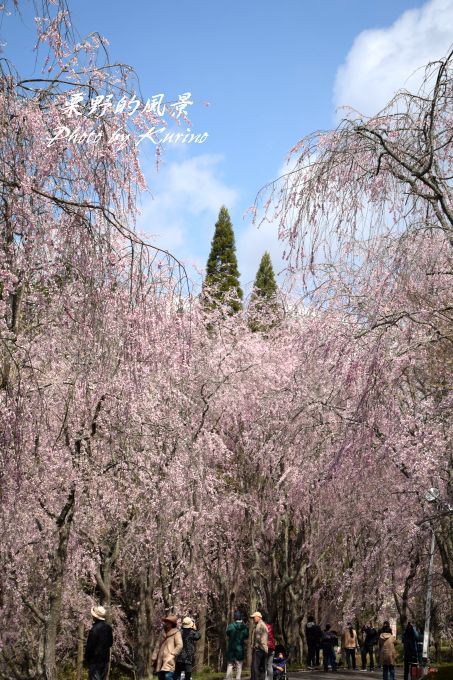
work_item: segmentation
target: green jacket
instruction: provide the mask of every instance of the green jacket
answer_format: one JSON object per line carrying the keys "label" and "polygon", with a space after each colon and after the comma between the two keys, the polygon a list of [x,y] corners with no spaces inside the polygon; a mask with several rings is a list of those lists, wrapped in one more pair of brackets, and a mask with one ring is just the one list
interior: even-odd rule
{"label": "green jacket", "polygon": [[239,622],[234,622],[227,627],[226,634],[228,639],[227,658],[227,662],[239,661],[243,661],[245,657],[245,641],[249,635],[248,627],[241,621]]}

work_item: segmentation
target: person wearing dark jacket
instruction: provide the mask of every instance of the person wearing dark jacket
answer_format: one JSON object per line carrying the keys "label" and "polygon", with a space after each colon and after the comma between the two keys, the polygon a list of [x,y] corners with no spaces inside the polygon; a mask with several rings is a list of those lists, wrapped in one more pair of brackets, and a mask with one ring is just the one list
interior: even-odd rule
{"label": "person wearing dark jacket", "polygon": [[182,622],[181,634],[183,643],[183,649],[177,657],[173,680],[179,680],[183,671],[184,671],[186,680],[191,680],[193,664],[194,664],[195,648],[195,643],[200,639],[201,635],[196,629],[194,621],[189,617],[185,617]]}
{"label": "person wearing dark jacket", "polygon": [[410,621],[408,623],[402,637],[402,641],[404,648],[404,680],[408,680],[411,665],[416,665],[418,662],[418,643],[420,639],[420,636],[415,626]]}
{"label": "person wearing dark jacket", "polygon": [[243,622],[241,611],[235,611],[234,616],[234,623],[227,626],[226,633],[228,639],[227,654],[227,672],[226,676],[227,680],[232,680],[233,670],[233,666],[236,665],[236,680],[240,680],[241,676],[242,668],[245,656],[245,642],[249,636],[249,631],[247,627]]}
{"label": "person wearing dark jacket", "polygon": [[337,672],[335,648],[338,644],[338,638],[336,633],[331,630],[330,624],[327,624],[321,640],[321,645],[323,652],[323,660],[324,672],[328,672],[329,664],[331,667],[333,672]]}
{"label": "person wearing dark jacket", "polygon": [[379,635],[377,631],[373,626],[371,622],[363,628],[363,642],[361,650],[362,671],[366,671],[367,659],[367,655],[369,655],[369,660],[370,664],[369,669],[371,673],[374,669],[374,646],[377,644]]}
{"label": "person wearing dark jacket", "polygon": [[101,606],[96,606],[91,609],[91,614],[93,618],[93,625],[88,635],[85,651],[85,664],[88,668],[89,674],[89,680],[104,680],[107,676],[110,660],[110,652],[113,642],[113,635],[111,626],[105,622],[106,612],[105,608]]}
{"label": "person wearing dark jacket", "polygon": [[312,668],[319,664],[319,650],[322,634],[321,628],[314,622],[314,617],[310,615],[308,618],[305,628],[305,633],[308,651],[307,658],[307,667]]}

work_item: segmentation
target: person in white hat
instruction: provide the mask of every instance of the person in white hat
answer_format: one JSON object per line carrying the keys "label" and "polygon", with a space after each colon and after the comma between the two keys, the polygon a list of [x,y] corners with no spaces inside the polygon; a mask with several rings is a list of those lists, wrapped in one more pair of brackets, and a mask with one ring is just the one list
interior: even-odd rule
{"label": "person in white hat", "polygon": [[191,617],[185,616],[182,622],[181,634],[183,643],[183,649],[178,656],[176,660],[176,666],[173,680],[180,680],[181,674],[184,670],[185,676],[185,680],[191,680],[192,671],[194,662],[195,650],[196,641],[200,640],[201,635],[196,629],[195,623]]}
{"label": "person in white hat", "polygon": [[254,621],[255,625],[252,638],[252,655],[251,680],[264,680],[266,672],[266,664],[268,652],[268,630],[267,626],[264,622],[261,612],[257,611],[250,616]]}
{"label": "person in white hat", "polygon": [[103,680],[107,677],[110,660],[110,651],[113,644],[113,635],[111,626],[105,622],[106,614],[106,609],[102,606],[94,606],[91,610],[91,614],[93,618],[93,625],[88,635],[85,651],[85,664],[88,668],[89,674],[89,680]]}

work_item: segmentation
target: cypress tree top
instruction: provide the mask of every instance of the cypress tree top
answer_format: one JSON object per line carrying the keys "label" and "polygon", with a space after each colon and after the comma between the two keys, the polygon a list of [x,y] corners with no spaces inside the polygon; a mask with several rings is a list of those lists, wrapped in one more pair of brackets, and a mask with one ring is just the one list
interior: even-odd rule
{"label": "cypress tree top", "polygon": [[[215,226],[215,230],[211,245],[211,251],[207,263],[204,287],[211,289],[211,295],[222,304],[227,299],[232,312],[238,312],[242,306],[241,302],[243,295],[239,280],[239,274],[236,254],[234,232],[230,217],[226,207],[222,206]],[[228,298],[233,293],[233,300]]]}
{"label": "cypress tree top", "polygon": [[279,306],[277,300],[277,293],[278,289],[270,256],[267,250],[262,257],[256,276],[249,307],[249,326],[252,331],[267,331],[274,326],[278,319],[279,315]]}
{"label": "cypress tree top", "polygon": [[277,293],[277,287],[273,267],[269,253],[266,251],[262,257],[255,279],[253,295],[254,298],[265,298],[270,299]]}

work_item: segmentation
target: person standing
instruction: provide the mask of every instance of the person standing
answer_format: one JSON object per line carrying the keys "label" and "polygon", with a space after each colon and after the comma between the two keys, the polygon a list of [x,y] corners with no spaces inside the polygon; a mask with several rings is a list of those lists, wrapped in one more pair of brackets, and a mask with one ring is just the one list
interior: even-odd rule
{"label": "person standing", "polygon": [[402,637],[402,641],[404,648],[404,680],[409,680],[410,665],[418,665],[418,644],[420,636],[415,626],[410,621],[408,623]]}
{"label": "person standing", "polygon": [[176,664],[176,657],[183,651],[183,643],[181,634],[177,627],[177,617],[173,615],[169,615],[162,618],[163,630],[161,635],[156,645],[151,658],[153,665],[153,673],[158,675],[159,680],[173,680]]}
{"label": "person standing", "polygon": [[380,663],[383,669],[383,680],[394,680],[395,676],[395,663],[396,657],[395,648],[396,638],[393,636],[392,631],[388,622],[384,622],[378,643],[379,647],[379,657]]}
{"label": "person standing", "polygon": [[106,615],[106,611],[104,607],[100,606],[96,606],[91,609],[91,613],[93,620],[93,625],[89,632],[85,650],[85,656],[84,660],[89,672],[89,680],[103,680],[107,677],[110,660],[110,651],[113,644],[113,635],[111,626],[105,622]]}
{"label": "person standing", "polygon": [[321,639],[321,647],[323,651],[323,662],[324,672],[328,672],[328,667],[331,666],[333,672],[337,671],[335,648],[338,644],[338,639],[336,633],[331,630],[330,624],[327,624]]}
{"label": "person standing", "polygon": [[193,665],[194,664],[195,648],[196,641],[200,639],[201,635],[196,629],[195,622],[189,617],[185,617],[182,622],[181,634],[183,645],[183,649],[177,657],[176,660],[174,676],[174,680],[180,680],[181,674],[184,670],[186,680],[191,680]]}
{"label": "person standing", "polygon": [[[380,628],[379,627],[377,631],[378,643],[379,641],[380,636],[384,630],[384,629],[390,625],[388,620],[385,620]],[[376,655],[376,667],[377,669],[381,669],[381,665],[380,658],[379,649],[378,647],[378,652]]]}
{"label": "person standing", "polygon": [[342,633],[342,648],[345,652],[348,669],[356,670],[356,651],[358,644],[357,633],[350,622]]}
{"label": "person standing", "polygon": [[274,633],[272,624],[269,621],[265,614],[266,623],[268,631],[268,650],[266,668],[266,680],[273,680],[273,663],[275,651],[276,646]]}
{"label": "person standing", "polygon": [[307,656],[307,665],[309,668],[313,668],[319,664],[319,651],[322,634],[321,628],[316,624],[312,615],[309,614],[305,628],[305,632],[308,651]]}
{"label": "person standing", "polygon": [[369,669],[371,673],[374,669],[374,646],[376,645],[378,638],[378,634],[377,630],[373,626],[371,622],[363,628],[363,642],[361,652],[362,667],[362,671],[366,671],[367,661],[367,656],[369,656]]}
{"label": "person standing", "polygon": [[323,634],[323,632],[320,625],[316,624],[317,634],[317,639],[315,653],[315,666],[318,667],[320,666],[320,657],[321,641]]}
{"label": "person standing", "polygon": [[268,629],[262,618],[262,614],[256,610],[251,616],[255,624],[252,639],[252,657],[251,680],[265,680],[267,653],[268,655]]}
{"label": "person standing", "polygon": [[227,652],[227,667],[226,680],[232,680],[233,672],[233,666],[236,665],[236,680],[240,680],[241,676],[242,668],[245,656],[245,642],[249,635],[248,627],[244,624],[241,612],[237,610],[234,613],[234,622],[227,626],[226,633],[228,639]]}

